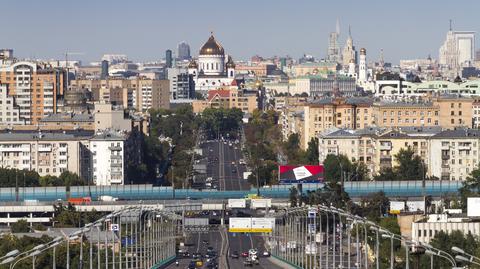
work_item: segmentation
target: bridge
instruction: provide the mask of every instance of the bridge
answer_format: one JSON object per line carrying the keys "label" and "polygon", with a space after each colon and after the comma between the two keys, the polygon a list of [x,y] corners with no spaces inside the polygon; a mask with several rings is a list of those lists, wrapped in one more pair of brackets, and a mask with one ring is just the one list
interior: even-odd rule
{"label": "bridge", "polygon": [[[274,219],[274,224],[271,232],[262,233],[262,246],[256,246],[266,250],[272,257],[266,257],[258,253],[249,255],[259,260],[268,260],[277,267],[267,267],[260,264],[261,268],[304,268],[308,269],[325,268],[380,268],[380,248],[389,248],[394,241],[400,241],[405,253],[404,258],[396,259],[392,248],[389,262],[393,269],[397,264],[404,264],[405,268],[409,268],[411,254],[428,255],[432,260],[436,259],[448,261],[454,269],[458,262],[444,250],[437,249],[427,244],[412,241],[381,227],[377,224],[342,209],[320,205],[311,207],[286,208],[266,216]],[[0,265],[9,265],[13,268],[27,259],[32,260],[35,269],[35,259],[41,256],[51,259],[52,268],[59,266],[70,269],[71,264],[78,264],[79,268],[165,268],[176,268],[170,264],[182,259],[182,255],[180,242],[185,242],[188,231],[179,212],[140,205],[117,210],[64,236],[55,237],[47,243],[35,246],[23,252],[12,250],[0,259]],[[219,237],[214,239],[218,252],[206,251],[212,256],[193,258],[201,265],[196,268],[237,268],[235,261],[228,257],[229,241],[225,226],[207,228],[219,233]],[[66,264],[60,264],[60,259],[55,258],[55,250],[62,244],[66,245],[67,253]],[[69,250],[72,245],[80,248],[80,255],[71,260]],[[98,239],[95,243],[87,242],[86,238],[92,238],[96,234]],[[203,245],[198,236],[197,251]],[[48,252],[53,255],[45,256]]]}

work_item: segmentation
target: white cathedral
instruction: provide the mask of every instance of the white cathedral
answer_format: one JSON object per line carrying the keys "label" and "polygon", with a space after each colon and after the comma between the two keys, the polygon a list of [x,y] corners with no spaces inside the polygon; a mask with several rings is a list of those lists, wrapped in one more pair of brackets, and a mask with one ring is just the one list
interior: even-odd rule
{"label": "white cathedral", "polygon": [[193,76],[195,84],[195,91],[205,94],[210,90],[220,88],[224,86],[230,86],[235,78],[235,64],[230,56],[226,56],[223,48],[215,39],[212,33],[208,40],[200,49],[198,59],[198,63],[194,60],[191,61],[188,66],[188,73]]}

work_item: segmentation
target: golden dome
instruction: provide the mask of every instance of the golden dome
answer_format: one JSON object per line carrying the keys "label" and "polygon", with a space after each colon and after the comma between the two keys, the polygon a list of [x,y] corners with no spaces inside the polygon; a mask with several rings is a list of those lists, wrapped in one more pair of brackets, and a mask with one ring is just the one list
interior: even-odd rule
{"label": "golden dome", "polygon": [[366,55],[366,49],[365,48],[361,48],[360,50],[360,54],[365,55]]}
{"label": "golden dome", "polygon": [[355,60],[354,59],[350,59],[349,63],[355,63]]}
{"label": "golden dome", "polygon": [[260,88],[264,85],[263,84],[258,78],[255,82],[255,86],[256,88]]}
{"label": "golden dome", "polygon": [[197,69],[198,67],[198,66],[197,62],[193,59],[189,62],[188,67],[188,68]]}
{"label": "golden dome", "polygon": [[222,46],[216,41],[212,32],[212,34],[205,44],[201,47],[199,54],[202,55],[224,55],[224,50]]}
{"label": "golden dome", "polygon": [[233,60],[231,56],[228,56],[228,60],[226,64],[226,67],[229,68],[235,68],[235,62],[234,64]]}

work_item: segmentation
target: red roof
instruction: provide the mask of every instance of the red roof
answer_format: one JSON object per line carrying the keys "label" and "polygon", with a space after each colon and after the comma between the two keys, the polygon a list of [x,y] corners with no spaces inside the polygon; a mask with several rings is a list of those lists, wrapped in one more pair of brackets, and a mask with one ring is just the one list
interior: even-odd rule
{"label": "red roof", "polygon": [[211,101],[214,97],[218,95],[220,97],[224,98],[228,98],[230,95],[230,90],[220,89],[218,90],[210,90],[208,93],[208,101]]}
{"label": "red roof", "polygon": [[231,86],[238,86],[236,79],[233,79],[230,85]]}

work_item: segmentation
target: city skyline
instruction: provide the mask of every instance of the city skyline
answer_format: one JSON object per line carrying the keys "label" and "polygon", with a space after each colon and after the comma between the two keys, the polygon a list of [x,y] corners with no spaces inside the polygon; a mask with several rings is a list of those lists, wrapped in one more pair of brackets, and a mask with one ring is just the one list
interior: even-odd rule
{"label": "city skyline", "polygon": [[[369,62],[378,59],[383,48],[386,61],[397,63],[401,59],[425,58],[429,55],[436,59],[449,27],[449,20],[453,19],[453,30],[478,31],[480,27],[475,21],[475,6],[480,7],[480,3],[470,3],[468,9],[457,3],[442,3],[441,7],[434,1],[415,2],[407,0],[403,6],[395,6],[395,13],[392,6],[381,5],[379,1],[364,3],[348,1],[341,4],[309,2],[298,4],[281,1],[267,1],[261,2],[245,1],[234,9],[221,9],[221,1],[191,2],[186,7],[178,3],[157,3],[153,1],[141,1],[142,5],[127,3],[113,6],[111,1],[83,1],[81,6],[57,1],[42,3],[32,2],[27,10],[22,4],[11,1],[7,5],[10,11],[2,15],[0,23],[16,27],[4,27],[4,38],[0,47],[13,48],[18,58],[62,59],[66,50],[84,53],[75,57],[86,63],[99,60],[103,54],[114,53],[127,54],[131,61],[152,61],[162,59],[167,48],[175,52],[178,42],[185,41],[190,45],[192,56],[197,56],[199,48],[213,31],[217,39],[234,59],[247,59],[256,54],[267,57],[289,55],[297,59],[306,53],[319,58],[326,58],[329,33],[336,31],[336,20],[340,20],[340,33],[339,46],[343,49],[350,24],[355,48],[367,48]],[[128,17],[128,23],[122,25],[117,17],[124,12]],[[41,23],[34,19],[37,12],[42,12]],[[32,48],[30,40],[36,40],[39,44]],[[338,10],[323,14],[320,10]],[[17,19],[19,15],[23,15],[21,22]]]}

